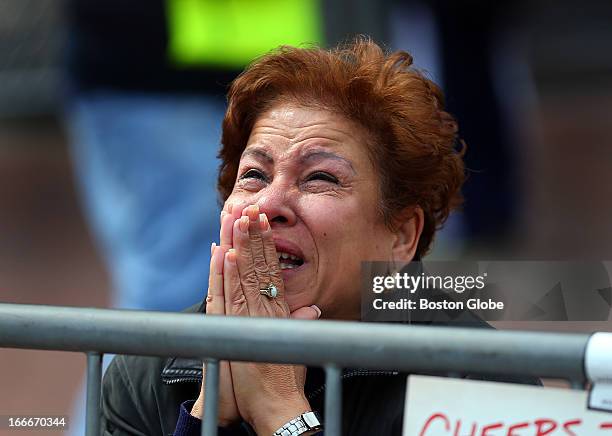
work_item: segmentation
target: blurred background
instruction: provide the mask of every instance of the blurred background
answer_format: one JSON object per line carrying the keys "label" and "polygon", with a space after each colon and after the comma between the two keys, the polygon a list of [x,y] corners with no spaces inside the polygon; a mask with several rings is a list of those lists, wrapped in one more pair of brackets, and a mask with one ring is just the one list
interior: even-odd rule
{"label": "blurred background", "polygon": [[[415,64],[445,89],[448,110],[458,118],[461,135],[468,145],[464,211],[451,216],[430,257],[439,259],[612,260],[612,50],[612,3],[569,0],[504,1],[246,0],[0,0],[0,302],[177,310],[196,302],[205,291],[209,246],[216,234],[218,210],[215,191],[216,154],[227,83],[254,57],[282,43],[313,42],[329,46],[361,32],[392,49],[404,49],[414,55]],[[72,414],[76,410],[85,366],[84,356],[74,353],[0,350],[0,414]],[[517,327],[585,331],[612,329],[610,322],[521,325]],[[80,434],[75,420],[73,434]]]}

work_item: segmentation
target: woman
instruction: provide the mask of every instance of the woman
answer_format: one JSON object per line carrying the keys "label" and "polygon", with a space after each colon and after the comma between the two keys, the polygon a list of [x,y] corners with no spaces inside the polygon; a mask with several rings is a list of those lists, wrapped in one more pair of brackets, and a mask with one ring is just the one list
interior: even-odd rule
{"label": "woman", "polygon": [[[285,47],[256,60],[231,86],[223,127],[219,189],[224,201],[219,245],[213,244],[206,312],[211,315],[260,316],[283,318],[359,320],[360,314],[360,267],[363,260],[383,260],[403,262],[421,258],[429,249],[436,229],[443,223],[451,209],[460,203],[460,188],[464,178],[461,152],[455,150],[457,126],[443,109],[440,89],[411,67],[411,57],[402,51],[387,56],[375,43],[362,38],[349,46],[331,51]],[[192,434],[203,418],[203,386],[199,386],[201,362],[119,356],[104,379],[104,434]],[[323,376],[320,369],[286,365],[224,362],[221,367],[219,415],[220,434],[281,434],[290,421],[303,419],[303,413],[322,410]],[[343,429],[347,434],[400,434],[406,377],[390,372],[347,371],[344,376]],[[160,372],[166,384],[158,381]]]}

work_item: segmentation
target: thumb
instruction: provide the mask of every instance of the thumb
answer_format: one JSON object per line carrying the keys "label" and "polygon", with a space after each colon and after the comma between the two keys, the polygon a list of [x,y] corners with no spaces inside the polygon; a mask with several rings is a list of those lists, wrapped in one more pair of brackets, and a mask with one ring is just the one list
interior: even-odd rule
{"label": "thumb", "polygon": [[315,305],[303,307],[296,310],[290,314],[291,319],[314,320],[318,319],[321,315],[321,310]]}

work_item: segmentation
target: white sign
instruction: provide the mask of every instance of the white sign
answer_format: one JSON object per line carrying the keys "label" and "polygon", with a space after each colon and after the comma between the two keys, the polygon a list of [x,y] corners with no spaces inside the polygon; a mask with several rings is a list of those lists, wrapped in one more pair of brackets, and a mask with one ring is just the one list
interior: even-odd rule
{"label": "white sign", "polygon": [[612,413],[587,410],[587,397],[588,393],[584,391],[523,385],[422,376],[410,376],[408,380],[403,436],[585,436],[612,435]]}
{"label": "white sign", "polygon": [[590,336],[585,354],[585,368],[586,374],[593,384],[589,397],[589,408],[607,411],[612,411],[612,333],[598,332]]}

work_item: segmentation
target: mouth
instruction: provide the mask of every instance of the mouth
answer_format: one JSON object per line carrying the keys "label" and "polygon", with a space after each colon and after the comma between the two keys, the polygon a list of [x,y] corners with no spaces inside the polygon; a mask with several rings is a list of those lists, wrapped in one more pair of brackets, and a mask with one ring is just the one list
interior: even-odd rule
{"label": "mouth", "polygon": [[280,267],[282,271],[290,271],[292,272],[305,264],[305,257],[300,248],[295,244],[287,240],[275,239],[275,245],[278,257]]}
{"label": "mouth", "polygon": [[304,260],[299,257],[289,253],[283,252],[278,252],[277,250],[279,262],[281,270],[285,270],[294,269],[299,267],[304,264]]}

